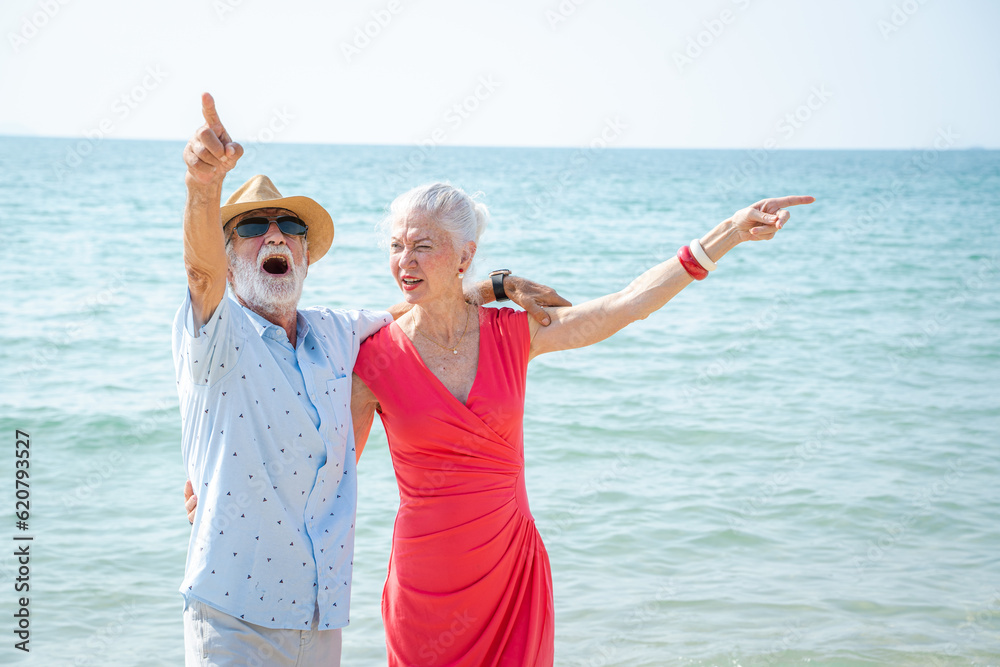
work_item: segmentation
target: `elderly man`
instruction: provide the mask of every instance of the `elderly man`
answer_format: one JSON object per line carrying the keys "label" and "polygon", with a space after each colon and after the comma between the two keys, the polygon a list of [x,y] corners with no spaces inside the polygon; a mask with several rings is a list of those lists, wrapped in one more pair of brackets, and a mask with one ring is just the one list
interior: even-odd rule
{"label": "elderly man", "polygon": [[[185,148],[187,198],[184,217],[184,257],[190,291],[174,320],[173,349],[182,418],[184,465],[198,497],[183,583],[186,664],[191,665],[340,665],[341,628],[348,623],[356,500],[356,457],[350,405],[352,371],[361,341],[407,310],[402,304],[387,312],[297,309],[308,266],[325,256],[335,233],[330,215],[311,198],[282,196],[267,176],[253,176],[220,207],[223,180],[243,153],[222,126],[210,94],[202,98],[205,122]],[[544,317],[540,305],[563,305],[567,303],[546,288],[508,277],[507,287],[515,301]],[[488,281],[477,290],[493,297]]]}

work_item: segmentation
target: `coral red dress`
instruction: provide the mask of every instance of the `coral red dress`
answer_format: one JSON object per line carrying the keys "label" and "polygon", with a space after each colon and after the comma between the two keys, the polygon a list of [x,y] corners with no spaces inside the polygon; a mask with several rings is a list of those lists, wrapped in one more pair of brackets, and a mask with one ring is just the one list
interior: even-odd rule
{"label": "coral red dress", "polygon": [[526,313],[509,309],[479,308],[480,333],[478,370],[467,401],[464,405],[427,368],[410,340],[395,323],[382,329],[363,343],[354,369],[378,398],[399,489],[400,499],[382,605],[390,667],[420,665],[533,667],[554,664],[554,615],[551,572],[548,557],[529,510],[525,489],[522,420],[530,339]]}

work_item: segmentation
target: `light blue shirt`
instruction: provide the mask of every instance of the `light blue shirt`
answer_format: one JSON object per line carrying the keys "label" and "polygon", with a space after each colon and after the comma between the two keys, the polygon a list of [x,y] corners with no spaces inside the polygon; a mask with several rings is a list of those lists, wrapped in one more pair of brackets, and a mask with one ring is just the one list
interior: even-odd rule
{"label": "light blue shirt", "polygon": [[185,467],[199,500],[188,551],[181,593],[243,620],[270,628],[308,629],[317,609],[320,629],[340,628],[348,624],[357,490],[355,445],[350,408],[352,371],[362,340],[393,320],[388,313],[311,308],[298,311],[296,347],[290,345],[284,330],[243,307],[229,295],[194,336],[190,292],[176,315],[173,330],[173,350],[182,421],[182,450]]}

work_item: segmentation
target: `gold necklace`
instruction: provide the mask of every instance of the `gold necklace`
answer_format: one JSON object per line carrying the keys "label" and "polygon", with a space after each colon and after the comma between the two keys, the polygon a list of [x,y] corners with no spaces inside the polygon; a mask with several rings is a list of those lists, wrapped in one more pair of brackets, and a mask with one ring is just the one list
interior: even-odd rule
{"label": "gold necklace", "polygon": [[467,317],[466,318],[465,327],[455,347],[451,348],[447,347],[420,331],[415,322],[414,327],[416,332],[425,338],[429,340],[443,349],[450,351],[456,356],[458,353],[458,349],[468,329],[470,311],[469,311],[467,305],[466,310]]}

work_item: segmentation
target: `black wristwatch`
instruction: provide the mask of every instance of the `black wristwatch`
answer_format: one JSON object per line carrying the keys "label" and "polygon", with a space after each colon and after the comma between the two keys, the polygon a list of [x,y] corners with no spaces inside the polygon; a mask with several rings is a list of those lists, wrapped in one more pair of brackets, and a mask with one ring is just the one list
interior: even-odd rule
{"label": "black wristwatch", "polygon": [[494,295],[497,302],[507,301],[509,298],[506,294],[504,288],[504,277],[511,274],[511,270],[507,269],[501,269],[499,270],[495,270],[490,273]]}

